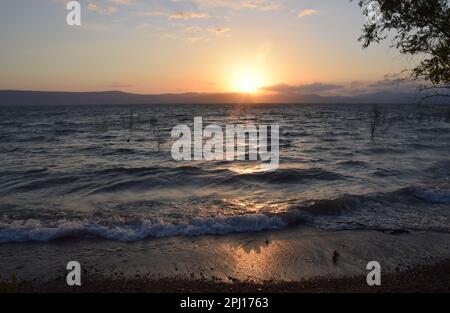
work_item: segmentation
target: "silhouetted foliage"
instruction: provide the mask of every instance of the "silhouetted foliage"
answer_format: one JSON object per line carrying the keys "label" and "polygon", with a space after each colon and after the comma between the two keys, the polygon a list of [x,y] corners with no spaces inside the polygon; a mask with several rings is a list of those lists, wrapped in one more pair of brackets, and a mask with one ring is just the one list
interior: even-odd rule
{"label": "silhouetted foliage", "polygon": [[[364,25],[363,34],[359,39],[365,49],[373,43],[377,43],[388,38],[388,34],[393,34],[392,46],[398,49],[403,54],[424,56],[423,60],[412,70],[412,77],[417,78],[422,78],[436,85],[445,85],[450,88],[450,9],[448,0],[358,0],[363,12],[368,18],[368,22]],[[373,12],[375,6],[379,12]],[[377,18],[373,18],[373,14],[378,14]]]}

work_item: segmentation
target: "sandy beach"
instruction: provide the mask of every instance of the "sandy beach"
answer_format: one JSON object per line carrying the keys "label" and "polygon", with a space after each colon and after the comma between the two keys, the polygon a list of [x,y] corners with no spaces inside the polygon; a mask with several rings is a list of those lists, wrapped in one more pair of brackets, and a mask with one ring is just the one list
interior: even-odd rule
{"label": "sandy beach", "polygon": [[20,292],[65,293],[69,292],[96,293],[450,293],[450,259],[438,264],[426,266],[421,266],[393,274],[389,274],[384,277],[382,286],[372,287],[365,284],[364,277],[328,278],[321,278],[295,282],[281,282],[269,281],[257,283],[245,281],[237,281],[230,283],[212,280],[191,280],[183,278],[175,278],[154,280],[143,278],[118,279],[112,278],[87,281],[83,287],[69,290],[64,286],[56,282],[47,282],[43,284],[26,282],[18,285],[16,291]]}
{"label": "sandy beach", "polygon": [[[427,292],[431,291],[448,292],[450,272],[450,234],[424,232],[410,233],[392,233],[372,231],[355,231],[327,232],[301,228],[293,228],[281,231],[239,234],[224,236],[204,236],[193,238],[171,238],[155,239],[134,243],[125,243],[102,241],[81,241],[73,242],[68,239],[49,244],[31,243],[2,245],[1,253],[1,277],[17,276],[16,291],[31,292]],[[72,260],[80,261],[83,270],[82,287],[68,287],[65,283],[65,264]],[[382,285],[378,287],[369,287],[366,282],[366,264],[375,259],[382,266]]]}

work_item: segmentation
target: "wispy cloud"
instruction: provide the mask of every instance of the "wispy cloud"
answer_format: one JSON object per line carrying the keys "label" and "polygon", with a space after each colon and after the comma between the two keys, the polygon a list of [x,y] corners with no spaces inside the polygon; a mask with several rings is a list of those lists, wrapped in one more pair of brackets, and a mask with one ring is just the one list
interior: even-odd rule
{"label": "wispy cloud", "polygon": [[125,3],[125,5],[133,3],[132,2],[132,0],[109,0],[109,1],[119,5],[124,5]]}
{"label": "wispy cloud", "polygon": [[199,26],[189,26],[185,28],[184,27],[183,32],[188,33],[193,33],[203,31],[203,28]]}
{"label": "wispy cloud", "polygon": [[175,13],[170,15],[169,18],[169,19],[173,20],[174,19],[181,19],[185,20],[196,19],[206,19],[210,17],[207,13],[199,12],[177,12]]}
{"label": "wispy cloud", "polygon": [[406,78],[399,74],[388,74],[378,81],[351,81],[347,83],[338,84],[322,82],[316,82],[309,84],[278,84],[273,86],[269,86],[261,88],[262,91],[274,92],[280,95],[310,95],[333,96],[351,96],[375,93],[384,92],[413,93],[418,91],[423,82],[411,80],[410,78]]}
{"label": "wispy cloud", "polygon": [[231,29],[226,27],[218,27],[216,28],[209,28],[207,29],[208,31],[217,35],[223,35],[231,31]]}
{"label": "wispy cloud", "polygon": [[218,8],[226,8],[235,10],[246,9],[251,9],[263,11],[273,11],[279,9],[281,6],[280,1],[268,0],[193,0],[198,6],[203,8],[207,7]]}
{"label": "wispy cloud", "polygon": [[97,13],[101,15],[112,15],[118,12],[119,10],[119,9],[113,6],[101,6],[94,3],[89,3],[87,7],[87,8],[89,11]]}
{"label": "wispy cloud", "polygon": [[311,84],[296,85],[280,84],[273,86],[266,87],[262,88],[262,90],[275,92],[279,93],[300,94],[313,94],[336,90],[345,88],[341,85],[321,83],[316,82]]}
{"label": "wispy cloud", "polygon": [[141,12],[137,12],[133,14],[136,16],[141,16],[145,17],[145,16],[149,17],[153,17],[160,16],[166,17],[170,16],[170,14],[166,12],[160,11],[143,11]]}
{"label": "wispy cloud", "polygon": [[299,12],[298,16],[302,18],[303,17],[314,15],[319,13],[319,11],[314,9],[304,9]]}

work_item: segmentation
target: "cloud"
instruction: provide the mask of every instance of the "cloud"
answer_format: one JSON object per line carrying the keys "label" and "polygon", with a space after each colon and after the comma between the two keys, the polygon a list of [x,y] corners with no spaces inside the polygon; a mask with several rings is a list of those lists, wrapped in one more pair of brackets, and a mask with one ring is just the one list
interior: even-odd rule
{"label": "cloud", "polygon": [[97,5],[93,3],[89,3],[87,7],[88,10],[94,12],[98,12],[99,10],[99,9],[98,5]]}
{"label": "cloud", "polygon": [[378,81],[377,81],[368,85],[368,87],[373,88],[380,88],[391,87],[395,87],[399,86],[402,82],[402,80],[400,79],[386,79]]}
{"label": "cloud", "polygon": [[112,15],[118,12],[119,11],[116,7],[112,6],[110,6],[102,7],[94,3],[89,3],[87,7],[87,8],[89,11],[97,13],[101,15]]}
{"label": "cloud", "polygon": [[205,30],[202,27],[198,26],[190,26],[185,28],[184,27],[183,32],[189,33],[193,33],[198,32]]}
{"label": "cloud", "polygon": [[210,17],[207,13],[199,12],[178,12],[169,16],[169,19],[173,20],[174,19],[182,19],[186,20],[195,19],[206,19]]}
{"label": "cloud", "polygon": [[315,82],[310,84],[300,84],[296,85],[284,84],[279,84],[272,86],[267,86],[260,89],[263,91],[274,92],[280,95],[309,95],[332,96],[353,96],[387,92],[411,94],[417,93],[421,86],[424,86],[427,82],[419,80],[415,80],[405,76],[401,73],[395,73],[393,74],[387,74],[377,81],[361,81],[357,80],[339,84]]}
{"label": "cloud", "polygon": [[166,17],[170,20],[183,20],[202,19],[206,19],[210,18],[209,14],[208,14],[204,12],[185,12],[179,11],[181,12],[170,13],[162,11],[146,11],[142,12],[138,12],[134,13],[135,16],[148,17],[156,17],[160,16],[162,17]]}
{"label": "cloud", "polygon": [[415,80],[405,76],[401,73],[395,73],[393,74],[388,74],[384,75],[382,79],[375,81],[364,82],[358,81],[351,82],[346,86],[345,93],[350,94],[356,94],[354,93],[364,94],[378,92],[389,92],[412,93],[417,92],[421,86],[425,84],[425,82],[420,80]]}
{"label": "cloud", "polygon": [[221,35],[227,33],[231,31],[231,29],[226,27],[206,28],[205,28],[198,26],[189,26],[185,28],[182,31],[186,33],[195,33],[205,31],[219,35]]}
{"label": "cloud", "polygon": [[226,8],[234,10],[249,9],[264,11],[273,11],[279,9],[281,6],[280,1],[268,0],[193,0],[198,6],[203,8],[207,7],[214,8]]}
{"label": "cloud", "polygon": [[379,89],[399,89],[397,88],[406,89],[417,89],[420,85],[424,83],[423,81],[417,81],[405,76],[400,73],[395,73],[391,74],[385,74],[382,79],[368,84],[368,88]]}
{"label": "cloud", "polygon": [[230,28],[222,27],[218,27],[216,28],[209,28],[208,31],[215,34],[220,35],[230,32],[231,30]]}
{"label": "cloud", "polygon": [[288,94],[317,94],[325,92],[332,91],[345,88],[345,87],[341,85],[331,84],[320,83],[316,82],[311,84],[296,85],[280,84],[272,86],[266,87],[261,88],[262,90]]}
{"label": "cloud", "polygon": [[319,11],[314,9],[305,9],[301,11],[300,11],[298,15],[298,16],[302,18],[303,17],[314,15],[319,13]]}
{"label": "cloud", "polygon": [[132,0],[109,0],[109,1],[119,5],[127,5],[132,3]]}
{"label": "cloud", "polygon": [[166,17],[170,16],[170,14],[166,12],[160,11],[145,11],[141,12],[137,12],[133,14],[136,16],[149,17],[155,17],[159,16]]}

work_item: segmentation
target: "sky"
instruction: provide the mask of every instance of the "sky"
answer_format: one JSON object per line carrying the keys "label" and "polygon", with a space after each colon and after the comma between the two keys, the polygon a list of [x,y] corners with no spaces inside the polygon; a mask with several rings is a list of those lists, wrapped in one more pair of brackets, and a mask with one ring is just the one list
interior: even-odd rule
{"label": "sky", "polygon": [[68,0],[1,0],[0,8],[0,90],[12,89],[54,91],[92,91],[115,90],[138,93],[233,92],[293,92],[324,95],[341,94],[349,95],[389,89],[410,88],[408,84],[400,87],[398,79],[402,70],[411,67],[415,61],[400,55],[386,42],[363,50],[358,40],[365,18],[355,1],[339,0],[81,0],[81,26],[68,26],[66,22]]}

